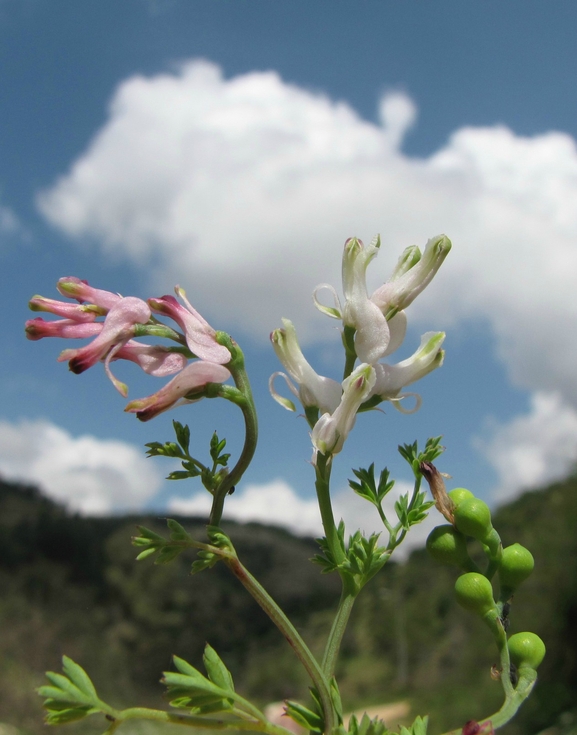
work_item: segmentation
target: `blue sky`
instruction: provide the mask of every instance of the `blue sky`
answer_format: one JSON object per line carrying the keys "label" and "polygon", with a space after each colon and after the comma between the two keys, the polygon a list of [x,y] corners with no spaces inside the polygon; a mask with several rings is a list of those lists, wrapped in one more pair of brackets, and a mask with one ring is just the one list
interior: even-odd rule
{"label": "blue sky", "polygon": [[[1,367],[0,472],[7,477],[40,482],[47,493],[84,513],[143,508],[202,511],[205,501],[196,486],[162,482],[168,465],[140,458],[144,442],[170,438],[172,417],[189,422],[201,454],[214,428],[229,438],[232,452],[239,449],[240,419],[229,406],[207,401],[169,413],[144,426],[122,411],[124,403],[98,366],[77,377],[55,360],[65,343],[53,339],[27,343],[21,330],[31,295],[54,296],[59,276],[76,275],[99,287],[144,298],[169,293],[177,281],[214,327],[230,331],[245,349],[261,418],[262,437],[255,463],[229,504],[231,515],[281,521],[303,531],[317,528],[306,422],[282,410],[268,397],[267,377],[279,368],[267,335],[285,315],[295,321],[307,355],[319,372],[337,378],[342,368],[334,323],[314,313],[309,294],[318,282],[338,283],[343,240],[354,234],[367,241],[380,231],[384,244],[368,275],[373,287],[385,280],[402,248],[445,231],[455,246],[432,285],[408,310],[409,332],[399,358],[410,356],[427,329],[447,331],[445,366],[415,386],[424,399],[419,413],[404,417],[391,408],[360,418],[335,468],[336,508],[351,521],[372,525],[346,489],[347,468],[377,462],[405,482],[409,477],[396,454],[396,444],[443,433],[447,451],[440,468],[494,503],[567,473],[577,456],[577,405],[574,274],[577,267],[577,51],[574,44],[577,10],[573,2],[452,2],[193,0],[48,2],[3,0],[0,8],[0,253],[8,314]],[[134,398],[154,392],[162,384],[129,365],[117,368]]]}

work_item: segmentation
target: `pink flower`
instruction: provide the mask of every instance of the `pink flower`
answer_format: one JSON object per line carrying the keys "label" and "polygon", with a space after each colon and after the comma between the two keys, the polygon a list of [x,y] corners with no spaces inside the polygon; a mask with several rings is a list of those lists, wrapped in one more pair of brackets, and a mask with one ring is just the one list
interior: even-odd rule
{"label": "pink flower", "polygon": [[168,295],[158,298],[148,299],[148,303],[153,312],[171,317],[180,326],[184,333],[188,347],[194,355],[204,360],[214,363],[225,364],[230,361],[231,355],[228,349],[216,342],[216,332],[192,306],[187,299],[184,290],[177,286],[175,291],[185,303],[186,308],[180,304],[174,297]]}
{"label": "pink flower", "polygon": [[224,383],[231,375],[228,369],[220,364],[200,360],[190,364],[155,394],[144,398],[131,401],[125,408],[126,412],[136,413],[138,420],[147,421],[182,402],[192,402],[203,397],[202,392],[209,383]]}
{"label": "pink flower", "polygon": [[80,322],[70,319],[66,319],[51,321],[47,321],[39,317],[27,321],[25,325],[25,330],[27,339],[35,341],[47,337],[76,338],[89,338],[97,336],[102,330],[103,326],[103,322]]}
{"label": "pink flower", "polygon": [[104,310],[102,313],[107,313],[122,297],[109,291],[97,289],[90,286],[87,281],[72,276],[59,279],[57,286],[58,291],[63,295],[75,299],[81,303],[86,302],[97,306]]}
{"label": "pink flower", "polygon": [[29,308],[33,311],[39,311],[51,313],[78,322],[93,322],[97,317],[105,314],[107,312],[96,306],[82,306],[78,304],[51,299],[36,295],[29,301]]}
{"label": "pink flower", "polygon": [[129,340],[125,345],[115,352],[111,360],[123,359],[129,360],[139,365],[144,372],[155,377],[164,377],[178,372],[184,369],[188,361],[184,355],[178,352],[173,352],[168,348],[158,345],[150,345],[137,342],[133,340]]}
{"label": "pink flower", "polygon": [[[103,324],[100,332],[91,343],[81,348],[64,350],[59,357],[59,361],[68,360],[70,370],[79,374],[95,364],[102,359],[106,359],[107,365],[117,351],[129,341],[134,335],[134,325],[139,324],[145,324],[150,320],[151,312],[146,302],[134,297],[120,298],[109,311]],[[126,394],[126,387],[112,380],[121,393]]]}

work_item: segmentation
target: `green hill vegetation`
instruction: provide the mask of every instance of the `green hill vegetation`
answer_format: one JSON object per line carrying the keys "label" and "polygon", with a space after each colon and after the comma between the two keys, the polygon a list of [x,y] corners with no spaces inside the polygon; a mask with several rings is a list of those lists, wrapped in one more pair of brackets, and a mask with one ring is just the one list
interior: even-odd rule
{"label": "green hill vegetation", "polygon": [[[68,514],[33,488],[0,482],[0,723],[11,725],[0,732],[31,734],[45,732],[40,700],[34,692],[46,669],[58,670],[64,652],[87,669],[104,697],[116,706],[161,705],[160,671],[167,670],[174,653],[199,666],[206,641],[216,649],[232,671],[239,689],[262,704],[288,697],[307,699],[307,682],[284,640],[223,564],[190,577],[191,558],[180,557],[169,566],[155,566],[148,560],[137,563],[130,539],[139,523],[163,533],[164,519],[149,517],[85,518]],[[349,710],[408,698],[415,714],[431,712],[431,733],[440,732],[496,710],[502,690],[489,674],[496,657],[490,635],[475,616],[466,614],[454,601],[453,587],[457,572],[434,563],[424,550],[414,552],[405,564],[389,563],[361,594],[343,648],[339,678],[345,703]],[[535,557],[536,571],[517,593],[512,606],[510,633],[529,629],[542,637],[548,647],[537,687],[512,724],[502,731],[508,735],[532,735],[548,728],[547,735],[559,735],[577,730],[577,476],[540,491],[526,494],[497,512],[493,518],[505,544],[518,542],[528,547]],[[288,613],[307,640],[323,642],[340,591],[336,576],[323,574],[307,560],[316,552],[316,543],[271,526],[224,524],[243,562]],[[102,732],[102,722],[66,726],[68,734]],[[177,517],[178,521],[202,537],[203,519]]]}

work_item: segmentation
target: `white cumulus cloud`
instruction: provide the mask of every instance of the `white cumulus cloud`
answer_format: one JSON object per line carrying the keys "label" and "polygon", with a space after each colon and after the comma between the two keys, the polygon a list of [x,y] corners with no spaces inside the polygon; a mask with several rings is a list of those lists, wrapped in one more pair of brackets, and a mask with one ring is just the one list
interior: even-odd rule
{"label": "white cumulus cloud", "polygon": [[[129,77],[114,92],[107,121],[69,171],[39,196],[39,206],[49,221],[74,238],[96,240],[106,254],[125,257],[142,266],[154,264],[155,287],[167,290],[176,280],[187,286],[194,301],[218,326],[266,335],[282,315],[291,317],[308,337],[318,334],[309,293],[318,282],[339,282],[341,245],[353,233],[368,239],[379,231],[392,261],[407,244],[424,244],[429,237],[445,231],[456,245],[435,282],[411,309],[413,313],[438,329],[471,318],[486,321],[494,331],[500,353],[515,381],[531,390],[558,391],[577,406],[577,383],[574,379],[577,341],[569,338],[577,329],[577,310],[574,285],[577,268],[577,153],[574,139],[558,131],[525,138],[502,126],[457,129],[442,148],[427,158],[410,158],[401,149],[403,135],[417,115],[414,103],[404,93],[391,93],[380,102],[380,124],[365,121],[348,105],[284,82],[275,72],[253,72],[226,79],[215,64],[192,60],[173,73]],[[389,267],[371,266],[375,286]]]}
{"label": "white cumulus cloud", "polygon": [[564,477],[574,468],[577,462],[577,412],[563,401],[559,394],[539,392],[533,395],[529,412],[514,418],[508,423],[490,425],[490,437],[477,439],[476,444],[496,471],[499,479],[494,495],[494,500],[500,503],[511,499],[522,491],[537,488]]}
{"label": "white cumulus cloud", "polygon": [[[291,486],[281,479],[277,479],[263,485],[250,485],[228,497],[225,506],[224,517],[242,522],[251,521],[281,526],[298,535],[319,536],[323,534],[318,505],[316,499],[301,498]],[[333,506],[336,523],[342,518],[345,522],[348,535],[359,528],[367,535],[374,532],[383,532],[382,540],[386,543],[387,535],[373,505],[359,497],[351,490],[343,490],[335,494]],[[210,496],[205,492],[196,494],[189,498],[173,497],[168,504],[169,511],[186,515],[208,516],[210,509]],[[403,544],[395,553],[396,557],[406,555],[408,550],[422,545],[431,529],[443,521],[433,508],[428,518],[422,523],[412,528]],[[411,485],[398,481],[383,506],[390,521],[395,521],[394,503],[401,494],[413,490]]]}
{"label": "white cumulus cloud", "polygon": [[51,498],[82,514],[95,515],[138,509],[161,488],[161,477],[152,465],[146,462],[139,449],[125,442],[113,440],[101,440],[88,435],[75,438],[61,428],[47,421],[35,420],[15,424],[0,420],[0,474],[6,479],[26,482],[37,485]]}

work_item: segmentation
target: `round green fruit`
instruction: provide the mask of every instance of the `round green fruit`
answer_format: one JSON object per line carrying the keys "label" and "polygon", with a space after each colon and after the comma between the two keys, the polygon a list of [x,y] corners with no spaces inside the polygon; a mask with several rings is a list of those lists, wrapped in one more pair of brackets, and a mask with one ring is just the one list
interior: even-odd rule
{"label": "round green fruit", "polygon": [[467,536],[470,536],[480,541],[484,541],[493,529],[491,521],[491,515],[488,505],[481,500],[475,497],[465,498],[456,506],[454,512],[455,524],[458,530]]}
{"label": "round green fruit", "polygon": [[465,608],[482,616],[494,609],[495,605],[491,583],[486,577],[479,573],[470,572],[460,576],[455,583],[455,594],[460,605]]}
{"label": "round green fruit", "polygon": [[521,632],[513,635],[509,638],[508,645],[511,661],[520,669],[524,667],[528,667],[532,669],[537,669],[545,656],[546,650],[544,643],[536,634],[529,632]]}
{"label": "round green fruit", "polygon": [[452,490],[447,493],[455,505],[456,506],[460,504],[464,499],[474,497],[473,493],[468,490],[469,489],[459,487]]}
{"label": "round green fruit", "polygon": [[499,577],[502,589],[513,591],[524,581],[529,577],[533,570],[534,566],[534,558],[528,549],[517,543],[515,543],[503,549],[502,556],[499,566]]}
{"label": "round green fruit", "polygon": [[438,526],[432,530],[427,539],[426,544],[427,550],[434,559],[440,563],[444,564],[461,566],[469,560],[465,537],[451,525],[447,524]]}

